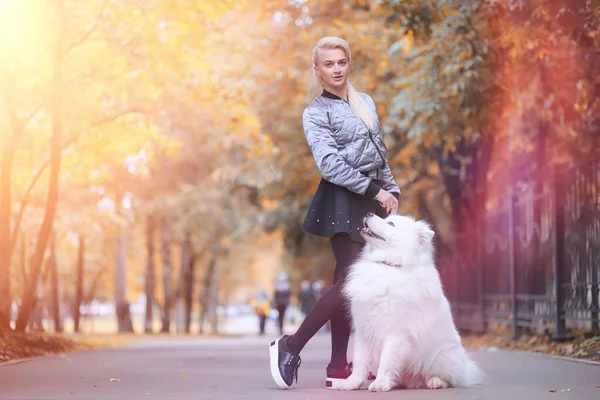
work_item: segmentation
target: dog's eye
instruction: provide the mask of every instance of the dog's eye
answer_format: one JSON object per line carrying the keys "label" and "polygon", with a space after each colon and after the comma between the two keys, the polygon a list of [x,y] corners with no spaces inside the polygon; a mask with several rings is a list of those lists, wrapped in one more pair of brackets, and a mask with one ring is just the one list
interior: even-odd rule
{"label": "dog's eye", "polygon": [[388,224],[395,227],[394,223],[392,222],[388,222]]}

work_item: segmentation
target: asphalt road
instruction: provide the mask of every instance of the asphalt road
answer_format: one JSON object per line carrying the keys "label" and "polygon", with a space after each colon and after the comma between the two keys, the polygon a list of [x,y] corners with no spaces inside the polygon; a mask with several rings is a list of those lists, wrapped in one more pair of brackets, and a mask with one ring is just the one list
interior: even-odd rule
{"label": "asphalt road", "polygon": [[600,400],[600,365],[589,364],[537,355],[499,351],[479,351],[472,354],[490,377],[490,382],[484,386],[466,389],[423,390],[397,390],[387,393],[371,393],[366,390],[351,392],[340,392],[324,389],[325,368],[329,352],[329,340],[327,335],[318,335],[304,348],[302,365],[299,372],[299,383],[287,391],[278,390],[271,379],[268,366],[268,341],[274,337],[272,333],[266,337],[163,339],[142,339],[122,347],[57,355],[0,365],[0,399],[224,399],[288,399],[307,400],[330,399],[401,399],[522,400],[555,399]]}

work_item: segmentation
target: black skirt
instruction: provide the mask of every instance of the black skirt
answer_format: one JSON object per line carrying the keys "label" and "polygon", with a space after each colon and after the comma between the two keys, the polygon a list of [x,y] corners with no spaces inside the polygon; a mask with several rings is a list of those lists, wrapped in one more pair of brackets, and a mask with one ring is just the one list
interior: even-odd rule
{"label": "black skirt", "polygon": [[[353,241],[361,243],[365,242],[359,231],[363,226],[363,219],[367,213],[371,212],[383,218],[387,215],[386,211],[377,200],[368,198],[363,195],[352,192],[345,188],[322,179],[313,198],[302,227],[303,231],[317,236],[329,238],[338,233],[348,233]],[[373,182],[383,186],[383,182],[376,180]]]}

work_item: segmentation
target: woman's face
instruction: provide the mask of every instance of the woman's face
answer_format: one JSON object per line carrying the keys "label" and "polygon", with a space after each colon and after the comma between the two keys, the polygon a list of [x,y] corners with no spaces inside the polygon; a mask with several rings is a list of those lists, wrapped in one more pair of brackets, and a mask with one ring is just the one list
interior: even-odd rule
{"label": "woman's face", "polygon": [[317,62],[314,66],[315,71],[325,89],[339,89],[345,87],[348,78],[349,68],[349,64],[346,53],[341,49],[322,49],[318,51]]}

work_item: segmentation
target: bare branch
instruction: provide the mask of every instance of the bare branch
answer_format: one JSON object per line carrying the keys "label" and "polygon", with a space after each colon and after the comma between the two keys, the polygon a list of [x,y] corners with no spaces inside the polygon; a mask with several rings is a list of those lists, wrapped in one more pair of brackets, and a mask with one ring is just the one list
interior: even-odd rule
{"label": "bare branch", "polygon": [[67,46],[66,47],[63,52],[63,56],[67,54],[71,51],[89,41],[88,40],[96,29],[98,25],[98,20],[102,20],[102,16],[106,8],[107,0],[105,0],[102,5],[100,9],[101,10],[94,20],[95,21],[92,27],[86,32],[85,32],[81,38]]}
{"label": "bare branch", "polygon": [[122,111],[105,118],[99,120],[93,123],[89,128],[96,128],[102,125],[110,123],[115,121],[121,117],[130,114],[146,114],[146,112],[136,107],[132,107]]}
{"label": "bare branch", "polygon": [[43,107],[39,106],[35,108],[31,113],[22,123],[20,127],[21,130],[24,130],[26,127],[41,110],[42,108]]}
{"label": "bare branch", "polygon": [[26,205],[27,205],[32,190],[35,185],[42,175],[47,166],[50,164],[50,160],[47,160],[38,170],[36,174],[33,178],[28,187],[21,201],[21,205],[17,217],[15,221],[15,226],[12,233],[11,238],[11,252],[13,251],[16,244],[16,236],[20,229],[20,226]]}
{"label": "bare branch", "polygon": [[[24,194],[20,204],[20,209],[15,221],[15,225],[11,237],[11,254],[15,247],[17,233],[19,232],[20,226],[24,213],[26,207],[27,207],[29,198],[33,189],[45,170],[50,164],[51,159],[47,159],[38,169]],[[130,113],[138,112],[136,108],[131,108],[118,113],[106,118],[97,121],[90,126],[90,128],[96,128],[102,125],[116,121],[119,118]],[[60,150],[61,152],[77,141],[82,136],[88,132],[80,132],[70,138],[61,145]]]}
{"label": "bare branch", "polygon": [[72,43],[64,49],[63,55],[66,55],[71,51],[85,43],[96,29],[98,23],[94,23],[92,27],[78,40]]}
{"label": "bare branch", "polygon": [[[43,107],[38,107],[23,121],[19,121],[15,111],[10,106],[8,110],[10,120],[13,127],[13,132],[10,139],[7,149],[5,151],[5,155],[10,148],[14,152],[19,143],[22,134],[25,128],[28,124]],[[0,168],[4,168],[5,166],[11,159],[3,159],[0,164]]]}

